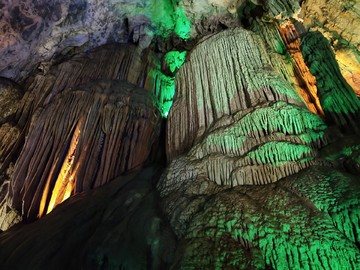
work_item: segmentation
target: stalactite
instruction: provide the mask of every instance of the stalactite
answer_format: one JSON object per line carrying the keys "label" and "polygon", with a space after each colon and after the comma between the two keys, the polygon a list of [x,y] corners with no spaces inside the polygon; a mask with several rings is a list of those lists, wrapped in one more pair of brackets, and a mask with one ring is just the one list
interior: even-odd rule
{"label": "stalactite", "polygon": [[165,61],[166,61],[170,68],[171,72],[173,72],[177,69],[180,68],[183,63],[184,63],[187,51],[181,52],[181,53],[178,51],[170,51],[172,52],[168,52],[164,57]]}
{"label": "stalactite", "polygon": [[11,207],[22,212],[23,218],[30,220],[49,212],[71,194],[76,193],[100,186],[106,183],[111,179],[125,172],[141,168],[148,157],[160,129],[159,125],[161,117],[153,105],[154,98],[149,91],[137,87],[128,83],[112,80],[101,80],[94,83],[84,84],[75,88],[69,88],[57,96],[43,109],[38,110],[32,120],[30,129],[22,151],[15,165],[13,176],[10,181],[10,192],[8,198]]}
{"label": "stalactite", "polygon": [[[153,90],[154,80],[151,73],[157,70],[158,61],[151,51],[146,50],[141,53],[137,51],[136,46],[127,44],[108,44],[90,51],[79,54],[64,62],[50,67],[46,74],[39,73],[25,81],[24,86],[26,93],[20,102],[16,111],[9,120],[7,126],[12,125],[12,129],[17,129],[21,132],[13,132],[12,138],[13,143],[5,142],[6,137],[0,137],[0,142],[7,146],[6,150],[0,152],[0,160],[5,160],[4,163],[10,163],[15,157],[15,153],[20,151],[20,147],[27,132],[30,120],[29,119],[35,110],[51,102],[54,97],[66,88],[74,87],[80,84],[103,78],[112,79],[118,79],[130,82],[149,90]],[[3,170],[7,168],[8,164],[6,164],[0,169]],[[146,60],[146,64],[142,62]],[[19,144],[17,148],[15,144]]]}

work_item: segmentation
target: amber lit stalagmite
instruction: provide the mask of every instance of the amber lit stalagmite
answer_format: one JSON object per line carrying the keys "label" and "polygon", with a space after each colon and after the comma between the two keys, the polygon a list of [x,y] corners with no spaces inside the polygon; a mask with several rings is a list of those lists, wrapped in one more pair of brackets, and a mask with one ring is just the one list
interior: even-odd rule
{"label": "amber lit stalagmite", "polygon": [[[287,49],[287,54],[291,55],[292,59],[292,71],[292,75],[296,81],[298,86],[300,89],[300,93],[309,106],[310,111],[317,114],[322,117],[324,117],[324,113],[322,109],[318,95],[315,76],[310,73],[309,69],[305,63],[302,55],[300,47],[301,35],[307,33],[299,33],[294,24],[290,21],[285,25],[279,26],[279,30],[281,34]],[[299,25],[301,23],[294,21],[295,24]]]}
{"label": "amber lit stalagmite", "polygon": [[341,73],[338,64],[326,38],[319,32],[316,31],[314,32],[309,32],[302,40],[300,45],[304,59],[312,74],[316,76],[318,91],[319,89],[319,98],[327,119],[332,122],[345,129],[351,127],[350,130],[359,133],[358,124],[360,120],[360,102],[351,86],[346,82]]}
{"label": "amber lit stalagmite", "polygon": [[54,206],[61,202],[72,194],[101,186],[116,176],[134,169],[140,169],[148,158],[160,130],[160,114],[153,105],[154,98],[150,92],[128,83],[110,80],[102,80],[91,83],[85,84],[73,89],[69,88],[54,98],[54,100],[43,109],[39,109],[33,117],[29,133],[22,151],[15,167],[13,176],[10,181],[10,192],[8,198],[11,207],[20,211],[25,219],[32,220],[39,214],[40,216],[52,210]]}

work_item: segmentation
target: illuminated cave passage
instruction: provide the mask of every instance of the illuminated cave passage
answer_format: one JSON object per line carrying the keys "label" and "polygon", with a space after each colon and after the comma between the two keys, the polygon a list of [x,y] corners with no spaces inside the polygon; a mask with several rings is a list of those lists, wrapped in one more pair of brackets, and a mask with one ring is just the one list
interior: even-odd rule
{"label": "illuminated cave passage", "polygon": [[360,153],[359,124],[360,62],[359,3],[353,1],[325,0],[288,1],[152,0],[16,1],[0,4],[0,123],[0,269],[155,269],[264,269],[324,269],[360,269]]}

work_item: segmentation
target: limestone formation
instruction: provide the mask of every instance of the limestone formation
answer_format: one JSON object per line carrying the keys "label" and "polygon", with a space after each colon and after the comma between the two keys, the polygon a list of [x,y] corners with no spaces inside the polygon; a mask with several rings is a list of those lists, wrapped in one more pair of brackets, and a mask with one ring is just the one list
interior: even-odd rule
{"label": "limestone formation", "polygon": [[304,14],[304,26],[309,29],[320,31],[328,40],[334,52],[342,74],[348,83],[356,92],[359,97],[360,95],[360,79],[359,60],[360,38],[359,24],[360,22],[360,4],[358,1],[338,0],[308,0],[303,3],[302,10]]}
{"label": "limestone formation", "polygon": [[[118,44],[113,44],[105,45],[85,53],[81,53],[59,64],[53,63],[49,63],[47,71],[38,72],[24,81],[24,87],[27,92],[17,106],[13,107],[15,111],[5,124],[0,127],[0,132],[5,135],[0,137],[0,162],[5,162],[2,170],[6,169],[9,164],[16,158],[14,153],[20,151],[25,137],[28,131],[31,116],[37,109],[42,107],[51,102],[56,95],[67,88],[76,87],[77,85],[99,79],[119,79],[130,82],[146,89],[151,90],[155,80],[160,80],[154,74],[157,69],[157,64],[156,57],[152,57],[152,53],[148,50],[142,52],[138,51],[134,45]],[[161,94],[161,87],[156,91]]]}
{"label": "limestone formation", "polygon": [[317,79],[317,85],[319,92],[319,97],[321,105],[329,122],[332,122],[344,128],[351,127],[352,131],[359,133],[360,132],[357,126],[360,120],[360,102],[357,98],[355,92],[342,76],[334,55],[325,38],[320,32],[316,31],[307,34],[302,40],[300,45],[305,62],[308,66],[310,71]]}
{"label": "limestone formation", "polygon": [[299,28],[294,25],[300,24],[294,20],[294,23],[290,22],[284,27],[280,27],[279,29],[282,35],[282,39],[285,43],[288,55],[292,57],[292,76],[294,76],[295,82],[303,99],[305,100],[308,105],[310,110],[314,113],[324,118],[324,113],[322,109],[318,95],[318,90],[316,84],[316,80],[315,76],[311,74],[308,67],[305,63],[301,52],[300,45],[301,37],[307,32],[299,32]]}
{"label": "limestone formation", "polygon": [[154,166],[115,179],[105,186],[76,195],[57,207],[49,214],[35,223],[27,225],[19,225],[13,228],[13,232],[7,231],[0,234],[2,247],[8,247],[0,249],[0,269],[58,269],[151,269],[155,270],[168,268],[173,259],[176,241],[173,233],[168,223],[163,217],[157,203],[157,194],[152,184],[161,174],[161,168]]}
{"label": "limestone formation", "polygon": [[0,5],[0,79],[0,269],[77,269],[123,269],[163,269],[326,270],[360,270],[360,138],[360,106],[359,3],[351,0],[127,0],[4,0]]}
{"label": "limestone formation", "polygon": [[295,91],[273,68],[270,60],[267,56],[265,47],[258,36],[245,30],[238,29],[225,31],[201,42],[191,53],[188,60],[181,68],[175,80],[176,92],[172,109],[168,119],[167,130],[168,128],[167,146],[168,162],[176,156],[190,149],[208,130],[214,124],[225,115],[234,115],[239,112],[264,104],[265,108],[268,101],[278,101],[282,100],[295,105],[306,107],[305,103]]}
{"label": "limestone formation", "polygon": [[23,96],[24,92],[23,88],[18,84],[6,78],[0,77],[0,105],[1,103],[0,112],[0,123],[2,122],[8,117],[15,113],[16,110],[19,102]]}
{"label": "limestone formation", "polygon": [[[263,186],[239,186],[232,188],[228,186],[220,186],[210,181],[203,175],[188,176],[185,181],[167,185],[169,170],[160,181],[160,190],[168,217],[178,236],[184,238],[175,256],[174,269],[344,269],[357,269],[360,265],[360,255],[358,247],[360,227],[358,222],[360,205],[357,199],[359,192],[359,180],[346,174],[324,167],[312,167],[304,170],[295,176],[288,177],[274,184]],[[353,195],[344,195],[351,190]]]}
{"label": "limestone formation", "polygon": [[101,80],[92,83],[84,84],[75,88],[68,88],[42,109],[35,111],[24,146],[16,163],[10,183],[9,193],[7,199],[11,208],[21,211],[22,217],[27,220],[32,220],[49,212],[57,205],[74,193],[84,191],[104,185],[111,179],[128,171],[141,168],[149,156],[152,149],[156,144],[156,139],[160,130],[160,114],[153,105],[153,98],[150,92],[128,83],[108,80]]}

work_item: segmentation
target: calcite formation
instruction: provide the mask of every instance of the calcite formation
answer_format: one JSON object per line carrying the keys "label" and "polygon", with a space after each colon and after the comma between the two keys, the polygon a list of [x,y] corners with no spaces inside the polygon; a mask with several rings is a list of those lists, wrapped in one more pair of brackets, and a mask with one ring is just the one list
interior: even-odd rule
{"label": "calcite formation", "polygon": [[33,1],[6,0],[0,3],[0,77],[0,103],[0,269],[155,269],[256,269],[260,270],[301,269],[317,270],[340,269],[360,269],[360,148],[359,129],[360,90],[359,33],[355,28],[360,19],[358,1],[340,0],[280,0],[196,0],[135,0],[131,1],[81,0]]}
{"label": "calcite formation", "polygon": [[306,65],[301,52],[300,45],[301,38],[304,34],[301,29],[296,29],[295,25],[300,25],[295,20],[294,23],[290,22],[284,27],[279,27],[280,32],[285,45],[286,45],[286,55],[291,56],[292,75],[295,80],[295,84],[298,88],[301,96],[306,102],[308,106],[310,111],[324,118],[324,114],[318,95],[318,89],[316,85],[316,77],[310,73],[308,66]]}
{"label": "calcite formation", "polygon": [[329,46],[327,41],[320,32],[315,31],[307,34],[302,40],[300,45],[305,62],[309,67],[310,72],[317,78],[317,86],[319,90],[319,97],[321,105],[329,121],[331,121],[344,128],[349,127],[354,131],[359,133],[357,125],[360,120],[360,102],[357,98],[355,92],[342,76],[334,55]]}
{"label": "calcite formation", "polygon": [[[170,161],[176,156],[191,148],[206,132],[213,125],[224,116],[238,114],[237,118],[240,119],[254,107],[268,107],[271,101],[282,101],[306,108],[306,104],[298,94],[275,70],[271,65],[271,61],[266,55],[266,48],[259,37],[245,30],[237,29],[222,32],[203,41],[192,51],[187,62],[181,68],[175,81],[176,92],[172,109],[168,119],[168,128],[167,146],[168,160]],[[263,129],[275,131],[277,129],[269,127],[265,124],[259,128],[261,133]],[[237,134],[236,136],[246,136],[249,131]],[[274,121],[269,115],[269,122]],[[285,134],[292,131],[284,130]]]}
{"label": "calcite formation", "polygon": [[19,102],[21,99],[24,93],[22,86],[6,78],[0,77],[0,101],[1,105],[0,112],[0,122],[2,122],[8,117],[15,113],[16,110]]}
{"label": "calcite formation", "polygon": [[98,187],[106,183],[114,177],[132,169],[141,168],[148,158],[157,137],[156,132],[160,130],[159,122],[160,116],[153,106],[153,101],[149,91],[138,89],[131,84],[114,81],[101,80],[64,91],[59,95],[47,106],[35,112],[30,125],[29,132],[24,145],[14,169],[14,173],[10,181],[9,193],[7,199],[12,209],[21,209],[22,218],[29,220],[43,216],[72,194]]}
{"label": "calcite formation", "polygon": [[[136,46],[128,44],[112,44],[103,46],[87,52],[81,53],[60,63],[43,63],[42,70],[37,72],[26,80],[23,87],[28,91],[16,107],[14,103],[12,107],[14,111],[4,125],[0,127],[0,131],[6,129],[10,129],[14,130],[13,134],[8,139],[5,135],[0,138],[0,140],[5,149],[0,148],[0,159],[2,163],[10,153],[9,147],[14,144],[19,137],[21,131],[24,130],[24,136],[29,125],[29,119],[35,110],[51,102],[54,97],[66,88],[71,88],[83,83],[98,79],[121,79],[150,90],[156,77],[152,75],[156,69],[156,60],[148,50],[142,52],[137,50]],[[15,88],[11,93],[15,97],[19,91]],[[8,102],[4,102],[4,110]],[[20,131],[17,136],[15,129]],[[10,134],[4,131],[4,134]],[[7,79],[6,85],[9,84]],[[14,83],[9,85],[15,85]]]}
{"label": "calcite formation", "polygon": [[[1,243],[8,248],[2,248],[0,252],[0,269],[13,269],[14,265],[18,269],[96,269],[100,267],[106,269],[165,269],[172,263],[177,239],[168,223],[161,214],[158,203],[157,194],[152,183],[158,178],[162,171],[161,167],[151,166],[142,171],[134,172],[122,177],[116,178],[107,185],[76,195],[57,207],[48,215],[42,218],[38,222],[23,226],[17,226],[15,239],[10,231],[1,232]],[[24,235],[31,236],[24,241]]]}
{"label": "calcite formation", "polygon": [[304,25],[307,29],[320,31],[328,40],[334,52],[342,74],[348,83],[356,92],[359,97],[360,95],[360,80],[359,59],[360,37],[359,25],[360,21],[360,5],[358,1],[330,0],[331,1],[319,0],[306,0],[303,5],[302,10],[304,14]]}
{"label": "calcite formation", "polygon": [[[357,246],[359,239],[359,203],[356,198],[359,191],[359,183],[358,179],[325,167],[312,167],[304,170],[294,177],[285,178],[274,184],[262,186],[238,186],[233,188],[217,185],[201,175],[167,186],[167,178],[160,179],[160,187],[169,219],[178,236],[184,239],[180,244],[179,252],[175,254],[174,269],[337,269],[357,269],[360,265],[360,254]],[[344,195],[350,190],[354,193],[350,196]]]}

